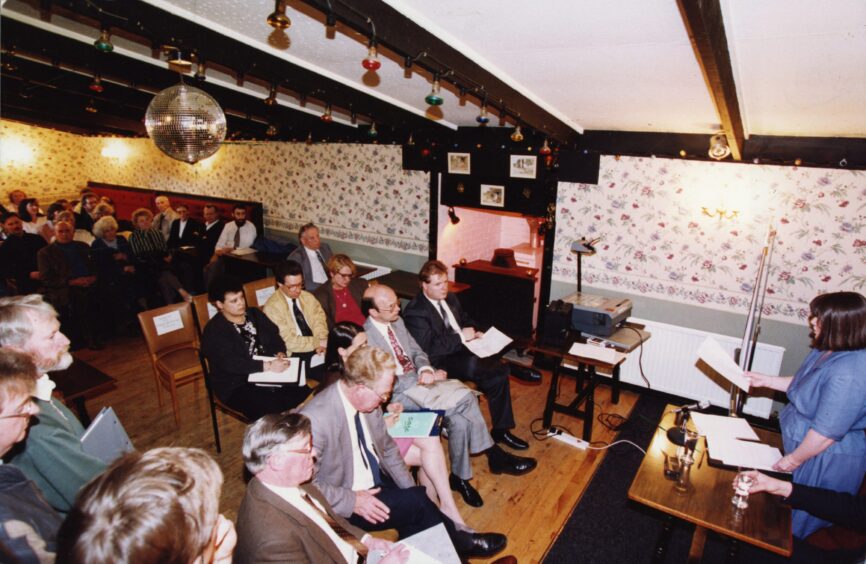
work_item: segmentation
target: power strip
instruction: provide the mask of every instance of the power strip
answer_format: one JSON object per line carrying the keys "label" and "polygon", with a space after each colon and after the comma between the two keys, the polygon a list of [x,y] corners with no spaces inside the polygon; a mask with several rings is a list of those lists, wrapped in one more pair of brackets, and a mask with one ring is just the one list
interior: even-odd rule
{"label": "power strip", "polygon": [[549,431],[549,436],[552,438],[571,446],[580,450],[585,450],[588,446],[587,442],[562,431],[557,429]]}

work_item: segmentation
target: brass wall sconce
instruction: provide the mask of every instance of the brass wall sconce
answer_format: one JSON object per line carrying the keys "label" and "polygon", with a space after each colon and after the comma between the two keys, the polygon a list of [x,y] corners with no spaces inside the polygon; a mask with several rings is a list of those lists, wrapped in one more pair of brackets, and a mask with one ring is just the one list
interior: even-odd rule
{"label": "brass wall sconce", "polygon": [[713,211],[706,207],[702,207],[702,214],[712,218],[716,217],[720,220],[725,219],[730,220],[736,218],[740,212],[737,210],[726,210],[721,208],[717,208]]}

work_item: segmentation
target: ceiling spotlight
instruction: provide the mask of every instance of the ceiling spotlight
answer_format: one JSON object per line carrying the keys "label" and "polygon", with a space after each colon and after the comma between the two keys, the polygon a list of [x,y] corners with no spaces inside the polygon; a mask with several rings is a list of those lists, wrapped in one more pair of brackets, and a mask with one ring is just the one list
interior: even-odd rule
{"label": "ceiling spotlight", "polygon": [[425,101],[428,105],[435,106],[439,106],[443,104],[444,100],[440,94],[441,87],[440,82],[438,76],[434,75],[434,79],[432,85],[431,92],[425,97]]}
{"label": "ceiling spotlight", "polygon": [[98,109],[95,104],[93,99],[91,98],[88,102],[87,106],[83,109],[89,113],[98,113]]}
{"label": "ceiling spotlight", "polygon": [[95,40],[93,44],[96,49],[100,51],[105,53],[109,53],[113,51],[114,47],[110,40],[110,34],[107,27],[102,27],[100,33],[99,37]]}
{"label": "ceiling spotlight", "polygon": [[518,124],[515,128],[513,132],[511,133],[510,138],[513,142],[518,143],[524,140],[524,135],[522,132],[521,126]]}
{"label": "ceiling spotlight", "polygon": [[682,148],[679,152],[679,156],[683,158],[684,158],[687,156],[687,152],[683,149]]}
{"label": "ceiling spotlight", "polygon": [[309,132],[305,142],[308,145],[312,145],[314,142],[311,131]]}
{"label": "ceiling spotlight", "polygon": [[724,132],[719,132],[711,137],[709,147],[708,155],[715,160],[720,160],[724,159],[730,155],[731,151]]}
{"label": "ceiling spotlight", "polygon": [[547,139],[545,139],[542,146],[539,150],[539,154],[544,155],[550,155],[552,151],[550,147]]}
{"label": "ceiling spotlight", "polygon": [[274,124],[270,123],[269,123],[267,128],[264,134],[268,137],[275,137],[278,133],[278,129]]}
{"label": "ceiling spotlight", "polygon": [[291,26],[291,21],[286,14],[286,8],[284,0],[275,0],[275,9],[267,18],[267,23],[275,29],[284,30]]}
{"label": "ceiling spotlight", "polygon": [[192,66],[192,59],[185,59],[180,49],[172,46],[168,46],[163,49],[169,53],[170,53],[168,63],[170,69],[180,73],[186,73],[190,71]]}
{"label": "ceiling spotlight", "polygon": [[455,211],[453,206],[451,206],[448,210],[448,215],[451,223],[455,225],[459,223],[460,219],[457,215]]}
{"label": "ceiling spotlight", "polygon": [[323,122],[330,123],[333,121],[331,106],[332,105],[328,104],[325,109],[324,113],[320,116],[320,118]]}
{"label": "ceiling spotlight", "polygon": [[197,80],[202,82],[206,80],[206,62],[203,60],[199,60],[197,64],[197,69],[194,78]]}
{"label": "ceiling spotlight", "polygon": [[377,131],[375,122],[373,122],[367,132],[367,136],[371,138],[376,138],[378,135],[378,131]]}
{"label": "ceiling spotlight", "polygon": [[476,121],[479,125],[483,126],[488,124],[490,120],[487,109],[486,105],[483,105],[478,116],[476,117]]}
{"label": "ceiling spotlight", "polygon": [[794,160],[794,165],[797,166],[801,166],[802,164],[802,159],[798,158]]}
{"label": "ceiling spotlight", "polygon": [[263,100],[264,104],[268,106],[273,106],[277,105],[277,101],[276,97],[277,89],[276,83],[272,83],[270,88],[270,92],[268,97]]}
{"label": "ceiling spotlight", "polygon": [[362,66],[369,71],[375,72],[381,67],[381,63],[378,58],[377,50],[375,44],[371,42],[368,49],[368,53],[366,58],[362,62]]}
{"label": "ceiling spotlight", "polygon": [[99,75],[94,75],[93,79],[88,88],[90,90],[97,93],[101,93],[104,91],[104,87],[102,83]]}

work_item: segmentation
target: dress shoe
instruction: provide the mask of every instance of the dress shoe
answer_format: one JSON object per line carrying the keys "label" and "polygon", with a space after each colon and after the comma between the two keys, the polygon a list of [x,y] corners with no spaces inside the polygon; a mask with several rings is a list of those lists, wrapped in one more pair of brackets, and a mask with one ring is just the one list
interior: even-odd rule
{"label": "dress shoe", "polygon": [[489,467],[492,474],[501,474],[503,473],[517,476],[525,474],[533,470],[537,466],[537,462],[534,458],[524,457],[520,457],[506,452],[496,445],[487,450]]}
{"label": "dress shoe", "polygon": [[449,478],[449,482],[451,490],[459,493],[463,499],[465,503],[473,507],[479,507],[483,506],[483,501],[477,490],[466,480],[461,479],[454,474],[450,474]]}
{"label": "dress shoe", "polygon": [[531,383],[539,383],[542,379],[542,374],[535,369],[513,366],[510,374],[523,381]]}
{"label": "dress shoe", "polygon": [[507,537],[499,533],[471,533],[457,532],[454,539],[455,548],[462,559],[475,558],[485,558],[493,556],[504,549],[507,544]]}
{"label": "dress shoe", "polygon": [[490,432],[492,437],[497,443],[501,443],[515,450],[527,450],[529,446],[527,442],[514,435],[507,430],[499,429],[495,429]]}

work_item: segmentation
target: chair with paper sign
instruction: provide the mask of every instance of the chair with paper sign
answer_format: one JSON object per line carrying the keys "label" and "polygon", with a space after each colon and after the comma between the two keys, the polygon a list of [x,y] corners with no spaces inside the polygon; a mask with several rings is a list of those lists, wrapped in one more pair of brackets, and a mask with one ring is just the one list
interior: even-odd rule
{"label": "chair with paper sign", "polygon": [[[214,394],[210,381],[210,374],[208,364],[206,359],[199,348],[199,355],[201,366],[208,395],[216,452],[221,454],[221,443],[216,412],[220,411],[244,424],[250,423],[249,419],[242,413],[226,405]],[[219,312],[211,305],[207,294],[201,294],[193,297],[193,304],[199,337],[210,319]]]}
{"label": "chair with paper sign", "polygon": [[197,384],[198,380],[204,376],[199,357],[199,341],[190,304],[186,303],[179,303],[138,313],[138,318],[150,353],[157,389],[159,406],[163,406],[162,387],[167,388],[171,396],[175,422],[179,427],[179,407],[177,397],[177,388],[189,383]]}
{"label": "chair with paper sign", "polygon": [[260,309],[271,295],[276,291],[276,281],[274,277],[269,277],[249,282],[243,285],[244,294],[246,299],[247,307],[255,307]]}

